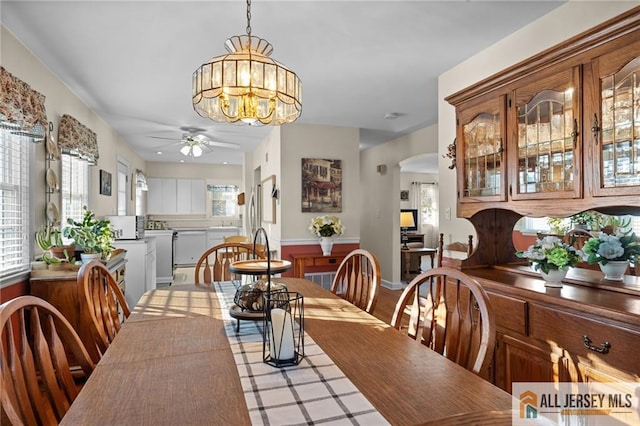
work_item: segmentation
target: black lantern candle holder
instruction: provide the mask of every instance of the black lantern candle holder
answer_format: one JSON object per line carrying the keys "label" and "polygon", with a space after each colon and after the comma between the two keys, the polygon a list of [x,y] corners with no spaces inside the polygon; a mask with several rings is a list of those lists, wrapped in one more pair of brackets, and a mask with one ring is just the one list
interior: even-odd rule
{"label": "black lantern candle holder", "polygon": [[262,233],[265,241],[267,263],[266,272],[266,291],[263,295],[264,299],[263,330],[263,362],[276,367],[281,367],[298,364],[304,356],[304,309],[303,296],[298,293],[279,290],[272,291],[271,275],[272,271],[271,262],[271,253],[267,234],[264,228],[259,228],[255,233],[253,242],[255,251],[258,238]]}
{"label": "black lantern candle holder", "polygon": [[304,356],[304,303],[303,296],[296,292],[274,292],[265,298],[265,312],[263,326],[263,362],[276,367],[283,367],[299,364]]}

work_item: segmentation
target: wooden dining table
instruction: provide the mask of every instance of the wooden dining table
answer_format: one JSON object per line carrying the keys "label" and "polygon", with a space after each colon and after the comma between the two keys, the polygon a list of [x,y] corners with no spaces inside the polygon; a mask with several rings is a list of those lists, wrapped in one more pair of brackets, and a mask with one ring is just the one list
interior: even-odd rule
{"label": "wooden dining table", "polygon": [[[207,285],[178,285],[145,293],[138,303],[63,419],[62,425],[161,425],[218,424],[243,425],[251,423],[237,368],[225,330],[224,308],[215,290]],[[395,425],[414,425],[463,413],[512,409],[512,397],[497,387],[402,334],[388,325],[308,280],[293,278],[279,278],[290,290],[304,295],[304,330],[389,423]]]}

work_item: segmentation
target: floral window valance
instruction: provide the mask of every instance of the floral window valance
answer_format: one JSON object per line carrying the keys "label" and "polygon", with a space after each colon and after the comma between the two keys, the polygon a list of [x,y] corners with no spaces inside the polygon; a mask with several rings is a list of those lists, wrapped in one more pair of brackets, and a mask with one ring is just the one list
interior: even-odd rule
{"label": "floral window valance", "polygon": [[45,96],[34,90],[30,86],[7,71],[4,67],[0,67],[0,84],[2,91],[2,96],[0,100],[0,120],[19,126],[21,130],[20,133],[29,136],[36,137],[35,142],[41,142],[47,128],[47,119],[45,107]]}
{"label": "floral window valance", "polygon": [[97,164],[98,156],[99,158],[97,139],[96,134],[88,128],[71,116],[66,114],[62,116],[59,126],[58,137],[58,143],[63,153],[83,158],[93,165]]}

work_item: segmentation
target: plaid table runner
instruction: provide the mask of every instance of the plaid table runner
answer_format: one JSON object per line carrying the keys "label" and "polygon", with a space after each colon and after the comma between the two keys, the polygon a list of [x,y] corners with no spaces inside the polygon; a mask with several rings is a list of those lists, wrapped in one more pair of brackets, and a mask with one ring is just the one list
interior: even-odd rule
{"label": "plaid table runner", "polygon": [[237,366],[252,423],[256,425],[307,425],[311,424],[354,425],[385,425],[389,424],[314,341],[305,333],[305,356],[299,365],[279,368],[263,363],[262,356],[262,321],[241,321],[240,331],[236,333],[236,320],[229,315],[229,309],[234,303],[235,288],[229,281],[216,284],[216,290],[225,309],[226,331]]}

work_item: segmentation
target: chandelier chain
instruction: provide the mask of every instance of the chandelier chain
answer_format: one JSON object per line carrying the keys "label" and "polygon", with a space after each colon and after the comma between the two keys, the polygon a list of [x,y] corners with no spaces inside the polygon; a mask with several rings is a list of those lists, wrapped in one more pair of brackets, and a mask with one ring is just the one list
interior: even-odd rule
{"label": "chandelier chain", "polygon": [[247,15],[246,13],[247,19],[247,24],[246,31],[248,36],[250,37],[251,35],[251,23],[250,25],[251,17],[251,0],[247,0]]}

